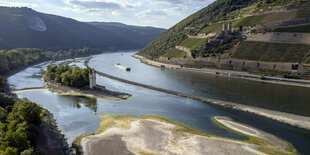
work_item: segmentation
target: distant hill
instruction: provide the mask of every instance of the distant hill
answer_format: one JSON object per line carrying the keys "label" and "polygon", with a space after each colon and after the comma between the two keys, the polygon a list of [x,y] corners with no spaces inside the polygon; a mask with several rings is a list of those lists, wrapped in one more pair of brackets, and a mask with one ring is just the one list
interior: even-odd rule
{"label": "distant hill", "polygon": [[120,23],[112,22],[88,22],[88,24],[95,26],[104,30],[112,32],[120,36],[126,36],[126,38],[134,42],[142,47],[146,46],[149,43],[157,37],[167,29],[148,27],[144,27],[128,25]]}
{"label": "distant hill", "polygon": [[[0,7],[0,49],[26,48],[75,48],[86,47],[106,49],[136,49],[141,48],[161,33],[164,29],[149,28],[129,26],[122,24],[116,24],[121,26],[114,27],[113,24],[107,24],[99,26],[77,21],[76,20],[59,16],[41,13],[35,11],[29,8],[18,8]],[[126,29],[131,32],[126,33]],[[135,32],[137,36],[133,36]],[[149,29],[155,30],[153,32]]]}

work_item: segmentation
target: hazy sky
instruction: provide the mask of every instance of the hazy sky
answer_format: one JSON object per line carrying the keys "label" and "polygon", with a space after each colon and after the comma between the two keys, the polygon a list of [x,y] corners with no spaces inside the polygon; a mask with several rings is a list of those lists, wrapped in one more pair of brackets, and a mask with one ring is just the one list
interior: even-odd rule
{"label": "hazy sky", "polygon": [[0,6],[26,6],[31,8],[37,11],[46,13],[59,15],[67,17],[73,18],[80,21],[92,21],[115,22],[121,22],[127,24],[133,25],[152,26],[159,27],[168,28],[172,26],[189,15],[205,7],[209,4],[215,0],[0,0]]}

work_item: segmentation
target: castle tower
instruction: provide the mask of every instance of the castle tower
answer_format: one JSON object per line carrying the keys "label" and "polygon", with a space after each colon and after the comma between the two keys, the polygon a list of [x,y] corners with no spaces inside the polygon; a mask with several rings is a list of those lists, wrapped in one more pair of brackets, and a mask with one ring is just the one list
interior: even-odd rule
{"label": "castle tower", "polygon": [[227,29],[227,24],[225,22],[223,25],[223,31],[226,31]]}
{"label": "castle tower", "polygon": [[228,26],[228,30],[231,34],[232,30],[232,23],[229,23]]}
{"label": "castle tower", "polygon": [[95,71],[91,71],[89,74],[89,83],[90,89],[94,89],[96,86],[96,72]]}

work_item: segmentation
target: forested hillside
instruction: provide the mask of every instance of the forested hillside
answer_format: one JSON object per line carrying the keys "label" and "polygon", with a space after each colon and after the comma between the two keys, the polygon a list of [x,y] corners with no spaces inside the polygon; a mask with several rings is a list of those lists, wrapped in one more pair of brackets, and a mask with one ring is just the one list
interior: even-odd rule
{"label": "forested hillside", "polygon": [[[107,49],[134,49],[141,48],[147,44],[147,42],[139,43],[132,40],[137,39],[133,36],[123,35],[118,33],[119,29],[102,28],[68,18],[66,18],[59,16],[41,13],[35,11],[29,8],[18,8],[0,7],[0,49],[27,48],[78,48],[85,47]],[[153,32],[149,35],[150,31],[142,29],[136,29],[136,32],[146,34],[142,37],[147,36],[146,40],[150,41],[159,35],[163,31],[161,30]]]}
{"label": "forested hillside", "polygon": [[137,26],[127,25],[120,23],[116,23],[98,22],[88,22],[88,24],[90,24],[102,29],[112,32],[118,35],[119,36],[123,36],[139,45],[139,46],[143,47],[145,46],[165,31],[165,29],[152,27],[143,27]]}
{"label": "forested hillside", "polygon": [[78,57],[88,56],[93,54],[97,54],[103,52],[99,49],[92,49],[88,48],[84,47],[86,48],[75,49],[63,50],[55,51],[51,51],[35,48],[21,48],[9,50],[0,50],[0,75],[6,74],[8,71],[12,71],[22,67],[24,67],[45,61],[54,60],[60,60]]}

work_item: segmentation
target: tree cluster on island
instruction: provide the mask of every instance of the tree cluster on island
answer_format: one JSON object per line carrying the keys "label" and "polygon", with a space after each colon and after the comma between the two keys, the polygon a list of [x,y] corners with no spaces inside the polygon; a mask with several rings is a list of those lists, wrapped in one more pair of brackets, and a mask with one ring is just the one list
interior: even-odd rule
{"label": "tree cluster on island", "polygon": [[61,65],[57,66],[50,63],[47,67],[45,74],[45,75],[48,79],[49,80],[59,83],[66,85],[64,86],[69,86],[79,88],[84,88],[88,86],[89,86],[89,72],[92,70],[89,68],[83,68],[85,69],[78,67],[71,67],[67,65]]}

